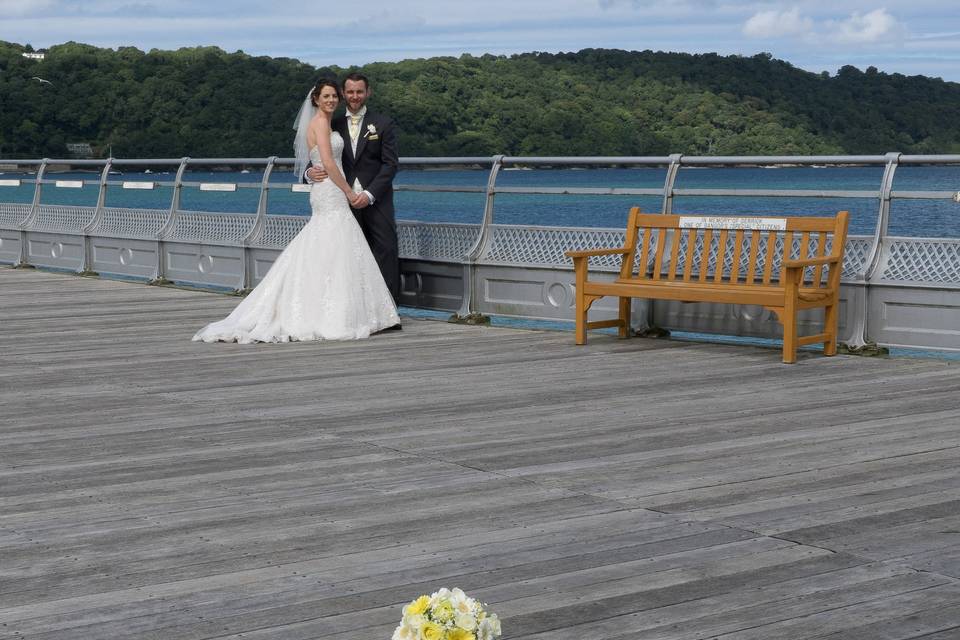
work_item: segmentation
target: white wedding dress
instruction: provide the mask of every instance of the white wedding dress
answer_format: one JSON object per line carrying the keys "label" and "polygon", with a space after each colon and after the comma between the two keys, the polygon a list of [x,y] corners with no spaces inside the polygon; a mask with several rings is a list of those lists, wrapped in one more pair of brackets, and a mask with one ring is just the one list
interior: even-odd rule
{"label": "white wedding dress", "polygon": [[[363,339],[376,332],[400,323],[396,307],[363,234],[342,191],[329,179],[312,184],[310,193],[311,219],[282,252],[258,286],[223,320],[207,325],[193,337],[193,341],[224,341],[241,343]],[[332,132],[331,137],[333,155],[342,173],[340,158],[344,143],[338,132]],[[310,152],[312,163],[321,163],[319,151],[315,146]]]}

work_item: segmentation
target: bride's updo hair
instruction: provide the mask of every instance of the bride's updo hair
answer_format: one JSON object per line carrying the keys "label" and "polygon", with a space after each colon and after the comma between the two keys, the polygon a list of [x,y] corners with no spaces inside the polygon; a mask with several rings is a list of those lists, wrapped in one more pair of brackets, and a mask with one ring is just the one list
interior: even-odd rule
{"label": "bride's updo hair", "polygon": [[342,100],[343,98],[341,90],[337,83],[334,79],[324,78],[318,81],[311,92],[311,101],[314,106],[318,106],[318,99],[324,87],[332,87],[336,92],[338,99]]}

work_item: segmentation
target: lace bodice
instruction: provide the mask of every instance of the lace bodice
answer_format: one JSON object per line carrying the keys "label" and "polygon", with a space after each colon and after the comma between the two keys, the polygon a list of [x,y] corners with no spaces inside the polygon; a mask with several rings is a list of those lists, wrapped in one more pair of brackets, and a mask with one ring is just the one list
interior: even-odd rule
{"label": "lace bodice", "polygon": [[[310,199],[313,215],[331,215],[335,213],[338,215],[351,216],[348,201],[342,192],[330,178],[322,181],[311,183]],[[343,139],[338,132],[331,132],[331,138],[332,155],[340,172],[343,173],[341,156],[344,145]],[[322,161],[319,149],[316,145],[310,149],[310,160],[316,166],[322,166]]]}
{"label": "lace bodice", "polygon": [[[341,159],[344,146],[344,140],[338,132],[334,131],[330,135],[331,144],[333,157],[338,167],[343,172]],[[322,165],[322,160],[318,146],[314,145],[310,150],[310,156],[311,162],[315,165]]]}

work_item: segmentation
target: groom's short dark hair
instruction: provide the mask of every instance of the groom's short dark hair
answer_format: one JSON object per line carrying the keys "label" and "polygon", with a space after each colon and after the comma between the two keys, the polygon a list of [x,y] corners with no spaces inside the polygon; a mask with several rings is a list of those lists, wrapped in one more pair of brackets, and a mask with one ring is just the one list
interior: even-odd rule
{"label": "groom's short dark hair", "polygon": [[367,89],[369,89],[370,85],[369,79],[364,74],[357,72],[352,72],[346,76],[343,80],[342,86],[344,89],[346,84],[347,80],[357,82],[362,81]]}

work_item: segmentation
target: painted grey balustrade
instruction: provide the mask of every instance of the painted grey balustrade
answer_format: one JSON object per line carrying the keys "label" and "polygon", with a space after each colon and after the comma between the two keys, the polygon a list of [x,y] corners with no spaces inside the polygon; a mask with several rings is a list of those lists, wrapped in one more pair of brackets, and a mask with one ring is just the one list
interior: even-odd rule
{"label": "painted grey balustrade", "polygon": [[[401,159],[402,167],[442,168],[469,167],[487,171],[486,185],[397,185],[397,191],[433,193],[476,193],[485,199],[479,223],[398,221],[398,230],[403,268],[402,304],[467,314],[474,312],[556,320],[572,320],[573,276],[565,250],[622,245],[623,228],[569,227],[497,223],[496,196],[630,196],[659,198],[663,213],[673,213],[676,198],[809,198],[814,208],[816,199],[871,199],[877,205],[873,235],[850,235],[844,263],[841,322],[842,341],[855,348],[873,341],[882,345],[960,350],[960,239],[941,237],[909,237],[890,235],[891,204],[896,200],[953,202],[960,217],[960,188],[935,191],[896,191],[892,185],[899,168],[960,164],[960,155],[887,155],[865,156],[617,157],[462,157]],[[0,166],[17,170],[0,176],[0,263],[242,291],[257,285],[283,247],[308,221],[304,215],[267,214],[272,190],[302,191],[304,186],[271,180],[277,166],[290,166],[292,158],[71,159],[0,160]],[[734,187],[678,188],[680,169],[719,167],[815,166],[829,169],[850,166],[876,166],[883,174],[875,189],[747,189]],[[780,328],[766,310],[746,307],[659,302],[635,304],[634,319],[638,328],[653,324],[678,330],[776,337]],[[497,183],[503,169],[539,167],[612,167],[663,169],[663,187],[639,188],[512,186]],[[248,212],[216,212],[184,208],[184,191],[255,192],[255,203]],[[152,208],[108,206],[108,191],[116,189],[169,190],[169,201]],[[185,180],[191,170],[226,167],[262,169],[261,181],[221,183]],[[52,203],[44,196],[57,189],[93,190],[86,205]],[[50,167],[98,171],[98,178],[58,179]],[[129,180],[114,177],[119,170],[145,168],[170,169]],[[616,259],[604,258],[591,265],[596,272],[614,274],[619,266]],[[615,316],[614,301],[604,299],[593,308]],[[19,189],[19,202],[5,195]],[[28,204],[23,190],[34,189]]]}

